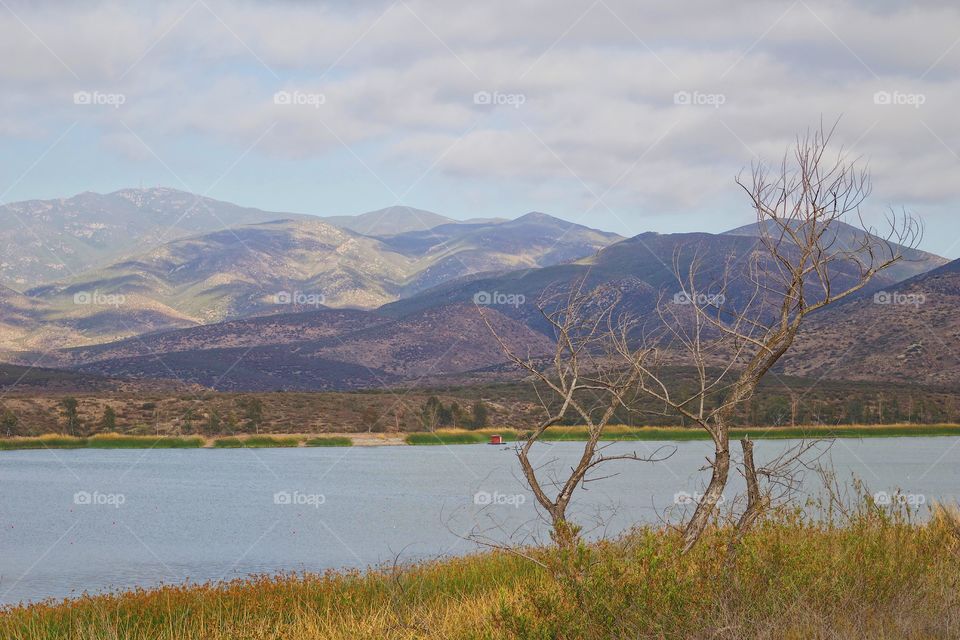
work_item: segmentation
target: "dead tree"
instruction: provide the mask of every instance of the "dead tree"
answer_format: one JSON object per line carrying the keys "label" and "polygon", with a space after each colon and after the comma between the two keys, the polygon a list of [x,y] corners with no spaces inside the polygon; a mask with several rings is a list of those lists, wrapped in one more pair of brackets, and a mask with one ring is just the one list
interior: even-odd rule
{"label": "dead tree", "polygon": [[[587,478],[588,473],[600,465],[611,461],[660,461],[669,456],[668,448],[660,448],[649,456],[641,456],[634,452],[625,454],[606,454],[600,443],[605,430],[618,409],[625,406],[626,396],[636,384],[638,373],[617,363],[612,368],[606,356],[611,316],[620,298],[613,290],[602,287],[586,292],[584,278],[572,286],[564,302],[555,308],[549,301],[539,306],[540,313],[552,331],[555,344],[552,357],[533,357],[518,354],[495,329],[481,307],[482,318],[508,359],[545,391],[536,389],[546,416],[516,449],[522,472],[538,504],[548,515],[552,529],[551,538],[560,547],[572,546],[579,537],[580,527],[568,520],[568,509],[575,491]],[[587,429],[587,437],[577,461],[562,478],[542,477],[545,473],[532,457],[534,447],[549,427],[558,424],[571,416]]]}
{"label": "dead tree", "polygon": [[[638,335],[636,319],[621,319],[611,337],[620,357],[633,370],[637,391],[661,405],[664,411],[707,431],[714,445],[713,457],[706,462],[712,476],[684,531],[685,551],[696,543],[716,513],[731,470],[730,427],[739,407],[752,398],[761,380],[792,346],[806,316],[862,290],[877,273],[902,259],[902,246],[915,247],[921,236],[920,224],[911,216],[890,214],[888,231],[881,237],[865,225],[859,209],[870,192],[869,175],[853,161],[827,155],[833,129],[820,128],[803,135],[779,165],[754,164],[748,178],[736,178],[757,216],[756,241],[748,253],[707,260],[696,249],[691,257],[677,250],[673,271],[680,290],[671,298],[663,294],[653,314],[639,322],[645,330]],[[741,522],[746,527],[757,518],[761,506],[751,445],[745,444],[743,470],[751,499]],[[664,374],[663,362],[687,364],[696,373],[693,388],[680,388]],[[839,224],[849,218],[858,225],[854,233]]]}

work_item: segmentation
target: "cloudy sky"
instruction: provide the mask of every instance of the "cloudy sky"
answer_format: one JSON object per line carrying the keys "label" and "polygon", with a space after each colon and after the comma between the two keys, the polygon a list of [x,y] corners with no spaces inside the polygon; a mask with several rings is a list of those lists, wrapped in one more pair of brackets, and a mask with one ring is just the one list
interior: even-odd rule
{"label": "cloudy sky", "polygon": [[534,209],[623,234],[698,230],[721,231],[750,221],[751,213],[733,181],[738,171],[758,159],[778,160],[799,130],[841,118],[836,141],[871,167],[874,190],[865,213],[875,220],[889,207],[910,209],[926,219],[925,249],[960,258],[960,117],[960,9],[948,2],[639,2],[635,0],[528,0],[352,2],[49,2],[0,0],[0,137],[0,202],[64,196],[87,190],[104,192],[130,186],[170,186],[260,208],[327,215],[356,213],[401,203],[461,218],[493,215],[513,217]]}

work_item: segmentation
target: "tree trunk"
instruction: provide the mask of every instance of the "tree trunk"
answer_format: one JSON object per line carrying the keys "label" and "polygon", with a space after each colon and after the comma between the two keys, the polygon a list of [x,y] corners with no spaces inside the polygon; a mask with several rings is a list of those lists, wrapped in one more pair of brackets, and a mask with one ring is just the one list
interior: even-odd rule
{"label": "tree trunk", "polygon": [[729,437],[725,427],[715,447],[715,456],[712,466],[712,474],[711,479],[703,498],[699,502],[691,519],[684,529],[684,553],[690,550],[696,543],[708,525],[722,497],[722,493],[726,485],[730,466]]}

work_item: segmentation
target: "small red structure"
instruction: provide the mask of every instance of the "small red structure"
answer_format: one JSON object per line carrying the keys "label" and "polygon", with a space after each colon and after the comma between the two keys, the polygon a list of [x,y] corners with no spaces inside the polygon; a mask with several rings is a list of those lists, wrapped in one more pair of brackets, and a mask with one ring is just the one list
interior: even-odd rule
{"label": "small red structure", "polygon": [[494,445],[499,445],[504,444],[503,436],[499,435],[491,435],[490,439],[489,444]]}

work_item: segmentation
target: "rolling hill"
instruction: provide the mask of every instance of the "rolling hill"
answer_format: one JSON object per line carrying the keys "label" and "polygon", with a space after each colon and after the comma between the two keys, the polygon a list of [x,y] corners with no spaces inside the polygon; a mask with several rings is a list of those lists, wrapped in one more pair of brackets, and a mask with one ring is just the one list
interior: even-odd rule
{"label": "rolling hill", "polygon": [[77,273],[108,264],[126,254],[143,251],[179,237],[221,229],[229,226],[261,222],[298,215],[272,213],[240,206],[169,188],[125,189],[107,194],[87,192],[68,198],[23,201],[2,205],[0,211],[0,283],[21,291],[48,281],[69,277]]}
{"label": "rolling hill", "polygon": [[141,255],[133,256],[102,269],[67,280],[29,290],[28,294],[58,306],[71,305],[78,294],[93,292],[124,297],[123,309],[133,310],[135,301],[151,301],[173,310],[196,323],[207,323],[259,313],[291,310],[292,305],[374,307],[394,299],[411,269],[411,260],[386,248],[379,241],[312,219],[308,220],[287,220],[243,226],[173,241]]}
{"label": "rolling hill", "polygon": [[874,292],[861,295],[812,316],[783,367],[788,374],[831,379],[905,381],[957,388],[960,384],[960,285],[960,259],[929,272]]}
{"label": "rolling hill", "polygon": [[[382,240],[333,226],[315,218],[258,223],[179,239],[139,255],[134,255],[100,269],[28,290],[29,295],[65,316],[87,315],[88,344],[154,331],[264,314],[281,313],[322,307],[371,309],[415,293],[433,284],[483,271],[501,271],[523,267],[534,268],[586,256],[619,239],[615,234],[608,234],[539,214],[529,214],[511,222],[440,225],[436,231],[413,232]],[[95,302],[115,300],[116,304],[76,304],[77,299]]]}
{"label": "rolling hill", "polygon": [[[588,289],[604,283],[618,290],[622,296],[624,309],[641,316],[650,313],[663,295],[669,298],[680,290],[674,271],[674,261],[678,259],[681,272],[686,272],[695,256],[702,264],[701,282],[718,282],[729,260],[744,272],[752,257],[763,256],[755,239],[745,235],[694,233],[668,234],[646,233],[605,247],[595,255],[571,262],[537,269],[526,269],[503,273],[485,274],[449,281],[410,297],[384,306],[381,313],[399,318],[437,306],[478,301],[493,305],[504,314],[520,319],[535,328],[546,330],[538,306],[565,294],[571,284],[585,278]],[[726,294],[729,302],[735,304],[750,297],[754,289],[747,281],[733,282]],[[852,283],[856,276],[856,268],[851,265],[838,265],[834,270],[837,284]],[[882,274],[870,285],[872,290],[895,283],[889,274]]]}
{"label": "rolling hill", "polygon": [[[462,373],[504,364],[505,358],[473,305],[459,305],[425,311],[399,321],[366,311],[322,309],[315,311],[259,317],[149,335],[102,345],[31,354],[19,354],[22,359],[107,377],[142,379],[168,379],[224,390],[333,390],[391,386],[423,378]],[[518,322],[494,311],[488,316],[500,335],[533,354],[545,353],[549,346],[546,338]]]}
{"label": "rolling hill", "polygon": [[[948,260],[934,254],[917,249],[906,247],[899,247],[904,258],[887,269],[884,275],[885,279],[896,282],[902,281],[937,268],[946,264]],[[864,230],[843,222],[834,222],[824,239],[829,243],[834,243],[837,248],[851,249],[863,240]],[[727,231],[725,235],[733,235],[755,237],[759,235],[760,227],[757,223]]]}
{"label": "rolling hill", "polygon": [[456,224],[456,220],[428,211],[405,206],[394,206],[356,215],[329,216],[321,219],[326,223],[361,234],[377,237],[391,236],[403,233],[422,231],[444,224]]}

